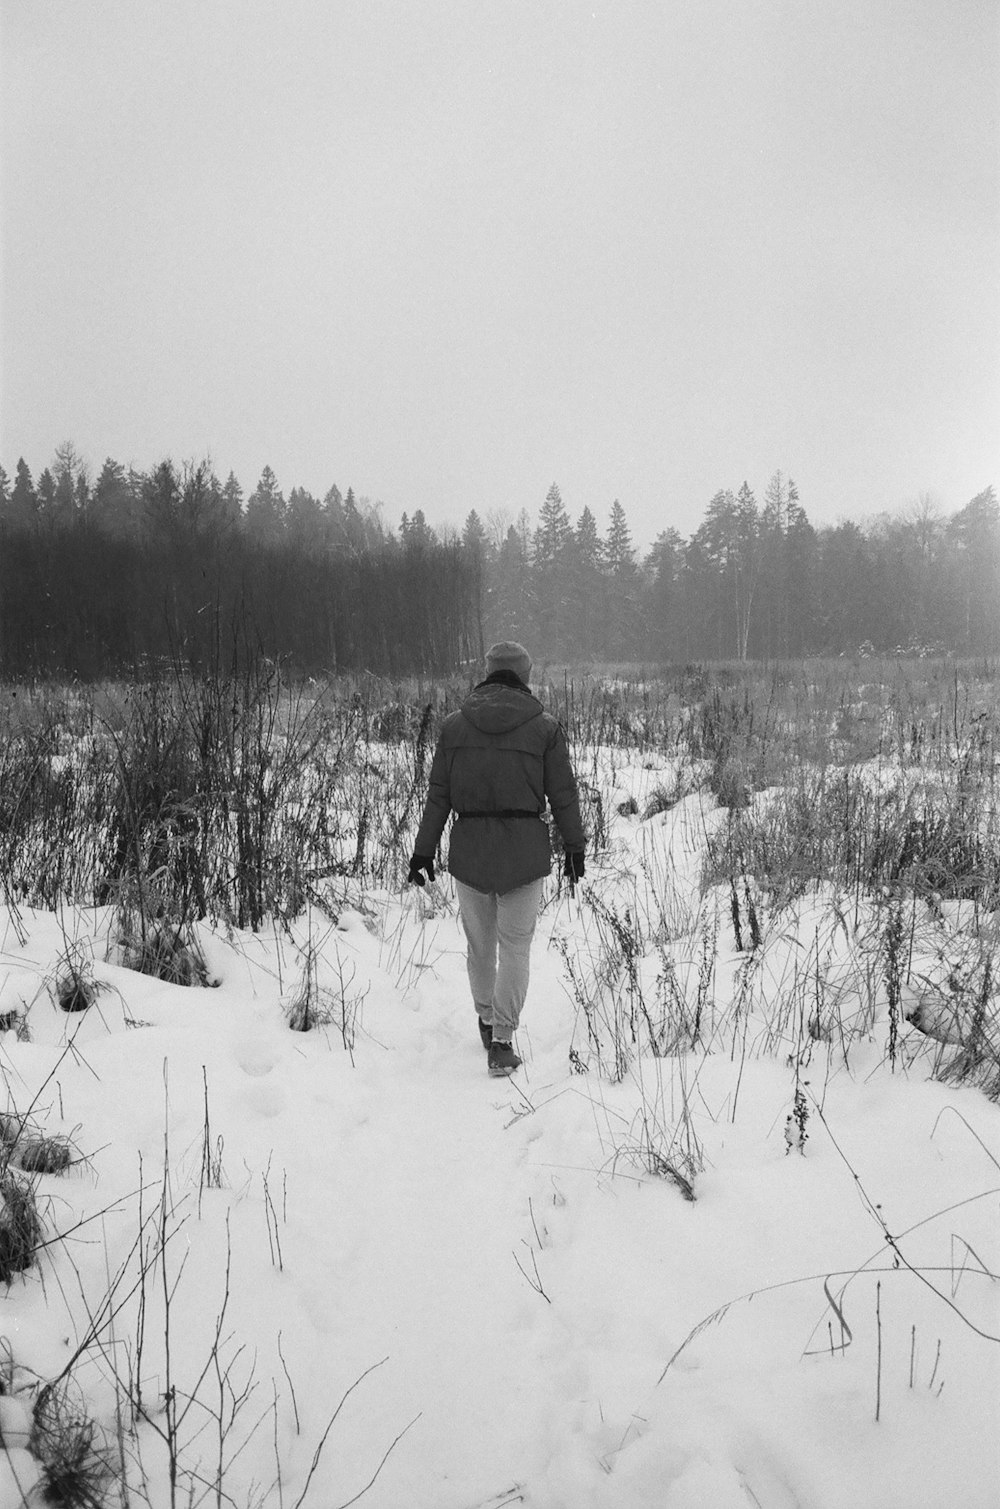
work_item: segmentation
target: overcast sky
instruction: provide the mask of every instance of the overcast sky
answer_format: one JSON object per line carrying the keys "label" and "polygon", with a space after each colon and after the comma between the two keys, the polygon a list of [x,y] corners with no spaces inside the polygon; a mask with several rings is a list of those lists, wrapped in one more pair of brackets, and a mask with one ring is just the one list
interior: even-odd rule
{"label": "overcast sky", "polygon": [[321,495],[334,483],[383,500],[388,523],[421,507],[431,523],[462,522],[470,509],[536,512],[555,480],[573,519],[588,504],[602,528],[617,497],[643,544],[668,525],[690,534],[715,491],[789,472],[814,523],[903,508],[927,492],[949,513],[1000,476],[1000,3],[983,0],[229,0],[1,0],[2,200],[0,460],[10,475],[22,454],[36,475],[70,439],[97,473],[106,455],[136,467],[209,457],[223,479],[233,469],[248,492],[269,463],[286,493],[297,484]]}

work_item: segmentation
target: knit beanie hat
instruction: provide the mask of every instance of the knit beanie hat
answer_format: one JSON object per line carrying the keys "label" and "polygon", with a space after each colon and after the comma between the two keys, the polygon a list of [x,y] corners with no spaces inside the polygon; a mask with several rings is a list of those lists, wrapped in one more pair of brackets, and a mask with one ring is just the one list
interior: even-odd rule
{"label": "knit beanie hat", "polygon": [[526,649],[519,643],[511,641],[502,641],[492,645],[486,652],[486,667],[488,676],[500,670],[512,671],[521,681],[527,683],[531,672],[531,660]]}

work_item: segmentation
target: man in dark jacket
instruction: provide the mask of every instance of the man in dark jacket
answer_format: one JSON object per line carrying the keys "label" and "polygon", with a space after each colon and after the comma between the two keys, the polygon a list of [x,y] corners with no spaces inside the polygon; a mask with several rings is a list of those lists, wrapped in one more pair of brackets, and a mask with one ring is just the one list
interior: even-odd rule
{"label": "man in dark jacket", "polygon": [[491,1076],[513,1073],[522,1064],[511,1043],[527,992],[530,950],[546,875],[551,870],[551,846],[543,815],[547,801],[563,839],[565,872],[573,882],[583,877],[585,843],[574,777],[563,730],[528,689],[531,661],[522,645],[507,641],[492,646],[486,655],[487,676],[443,725],[430,772],[428,796],[409,868],[408,881],[420,885],[434,877],[433,859],[451,810],[458,815],[450,834],[448,867],[456,883],[460,913],[467,942],[467,970]]}

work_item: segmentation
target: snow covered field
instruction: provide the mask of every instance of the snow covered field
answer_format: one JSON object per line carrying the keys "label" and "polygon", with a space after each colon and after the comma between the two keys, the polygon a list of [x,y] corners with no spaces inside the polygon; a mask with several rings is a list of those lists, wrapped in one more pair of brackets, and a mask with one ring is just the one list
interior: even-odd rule
{"label": "snow covered field", "polygon": [[[115,1471],[105,1482],[91,1452],[92,1497],[43,1498],[38,1460],[10,1432],[0,1462],[0,1509],[45,1502],[332,1509],[362,1499],[372,1509],[917,1509],[991,1509],[999,1502],[1000,1268],[1000,1109],[977,1088],[933,1080],[949,1050],[901,1022],[891,1057],[878,909],[819,887],[760,924],[760,943],[737,949],[726,890],[699,891],[701,853],[722,812],[700,793],[649,819],[613,814],[607,850],[574,897],[552,883],[534,943],[532,985],[518,1043],[525,1067],[510,1081],[489,1080],[465,980],[462,940],[448,877],[425,892],[360,891],[335,919],[315,907],[287,930],[197,929],[213,988],[171,986],[116,963],[111,909],[0,913],[0,1012],[14,1013],[0,1043],[12,1176],[34,1185],[46,1245],[0,1295],[0,1430],[44,1397],[60,1421],[49,1450],[83,1435]],[[995,944],[958,904],[916,918],[903,1006],[952,961]],[[74,1160],[65,1172],[16,1174],[21,1151],[40,1135],[70,1137]],[[662,772],[619,759],[605,791],[610,814],[631,794],[639,811]],[[87,1010],[61,1011],[54,992],[68,949],[100,989]],[[304,998],[321,1019],[307,1032],[288,1025]]]}

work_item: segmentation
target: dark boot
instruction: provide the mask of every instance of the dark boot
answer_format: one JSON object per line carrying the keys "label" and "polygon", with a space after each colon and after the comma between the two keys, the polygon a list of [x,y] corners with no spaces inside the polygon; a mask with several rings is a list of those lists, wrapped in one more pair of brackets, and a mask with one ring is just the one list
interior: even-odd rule
{"label": "dark boot", "polygon": [[484,1049],[488,1052],[492,1042],[492,1028],[491,1024],[487,1024],[481,1016],[478,1019],[480,1036]]}
{"label": "dark boot", "polygon": [[510,1043],[493,1041],[489,1047],[488,1060],[488,1070],[490,1077],[502,1077],[512,1074],[521,1066],[522,1062]]}

